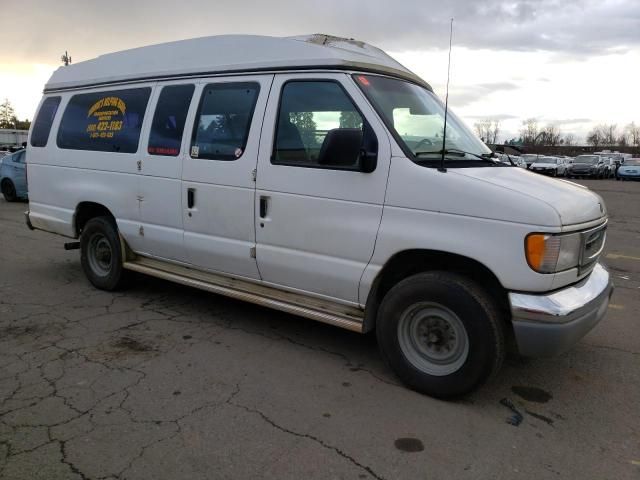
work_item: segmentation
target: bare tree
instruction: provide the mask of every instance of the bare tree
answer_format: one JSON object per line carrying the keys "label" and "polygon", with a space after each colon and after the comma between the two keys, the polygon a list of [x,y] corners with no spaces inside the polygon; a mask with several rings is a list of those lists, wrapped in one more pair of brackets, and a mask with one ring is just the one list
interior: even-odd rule
{"label": "bare tree", "polygon": [[562,138],[560,130],[555,124],[549,124],[540,131],[538,138],[538,143],[543,144],[541,145],[556,146],[561,143],[561,138]]}
{"label": "bare tree", "polygon": [[586,139],[589,144],[597,148],[604,143],[604,138],[603,133],[602,126],[597,126],[592,128],[588,135]]}
{"label": "bare tree", "polygon": [[630,143],[635,146],[640,146],[640,125],[636,125],[635,122],[632,122],[625,127],[625,131],[627,132],[628,138]]}
{"label": "bare tree", "polygon": [[16,128],[16,120],[15,111],[9,100],[5,98],[4,102],[0,106],[0,128]]}
{"label": "bare tree", "polygon": [[497,144],[498,136],[500,132],[500,121],[495,119],[492,123],[491,133],[492,137],[492,138],[491,144]]}
{"label": "bare tree", "polygon": [[629,144],[627,132],[623,132],[618,138],[617,143],[617,145],[621,147],[625,147]]}
{"label": "bare tree", "polygon": [[474,124],[474,128],[477,135],[481,138],[483,142],[487,143],[491,143],[491,127],[492,123],[490,119],[484,119],[480,121],[475,123]]}
{"label": "bare tree", "polygon": [[539,135],[539,128],[537,120],[534,118],[530,118],[522,121],[522,129],[520,130],[520,134],[524,145],[534,145],[537,143]]}
{"label": "bare tree", "polygon": [[573,133],[569,133],[564,136],[564,137],[561,142],[566,146],[573,146],[577,143],[575,135]]}
{"label": "bare tree", "polygon": [[612,146],[616,145],[618,141],[617,126],[616,124],[608,124],[602,125],[603,141],[604,145]]}

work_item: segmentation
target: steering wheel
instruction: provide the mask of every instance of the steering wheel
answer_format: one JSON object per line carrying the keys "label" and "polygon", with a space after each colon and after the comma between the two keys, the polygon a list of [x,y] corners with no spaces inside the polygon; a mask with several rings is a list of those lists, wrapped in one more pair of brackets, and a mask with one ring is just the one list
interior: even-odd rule
{"label": "steering wheel", "polygon": [[424,146],[422,145],[427,145],[432,146],[433,144],[433,142],[427,138],[424,138],[418,142],[414,147],[415,152],[416,151],[419,151],[420,147]]}

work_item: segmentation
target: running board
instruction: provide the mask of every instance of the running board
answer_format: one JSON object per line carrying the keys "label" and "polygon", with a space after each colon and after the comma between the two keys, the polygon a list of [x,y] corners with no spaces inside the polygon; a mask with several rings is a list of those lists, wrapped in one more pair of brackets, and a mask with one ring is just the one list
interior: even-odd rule
{"label": "running board", "polygon": [[364,312],[357,308],[326,301],[305,295],[294,293],[239,279],[193,269],[144,257],[138,257],[134,260],[124,262],[123,268],[188,286],[223,295],[333,325],[356,332],[362,333]]}

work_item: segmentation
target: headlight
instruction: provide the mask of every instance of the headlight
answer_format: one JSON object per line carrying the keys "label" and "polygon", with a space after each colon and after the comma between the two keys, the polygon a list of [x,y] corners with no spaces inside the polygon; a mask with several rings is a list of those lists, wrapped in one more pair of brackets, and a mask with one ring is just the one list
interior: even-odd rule
{"label": "headlight", "polygon": [[537,272],[542,273],[554,273],[576,267],[579,265],[581,247],[581,237],[580,233],[567,234],[550,234],[534,233],[527,236],[525,242],[525,250],[527,261],[530,267]]}

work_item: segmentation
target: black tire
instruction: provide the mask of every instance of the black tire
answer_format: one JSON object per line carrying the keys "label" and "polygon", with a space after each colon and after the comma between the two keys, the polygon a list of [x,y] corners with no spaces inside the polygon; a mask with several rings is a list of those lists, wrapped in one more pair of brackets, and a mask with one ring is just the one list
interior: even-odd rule
{"label": "black tire", "polygon": [[122,266],[123,262],[123,254],[115,222],[112,218],[104,216],[90,219],[83,229],[80,240],[81,262],[85,275],[96,288],[109,291],[116,290],[124,286],[126,273]]}
{"label": "black tire", "polygon": [[17,195],[15,187],[12,181],[8,179],[4,179],[1,186],[2,193],[4,197],[7,202],[14,202],[18,200]]}
{"label": "black tire", "polygon": [[[427,272],[414,275],[401,281],[386,294],[380,306],[377,319],[376,331],[379,347],[383,356],[397,376],[412,389],[439,398],[450,398],[462,396],[478,388],[500,369],[505,355],[505,343],[502,320],[494,303],[481,287],[466,277],[448,272]],[[452,357],[448,359],[433,362],[429,355],[440,355],[440,347]],[[457,326],[446,320],[444,330],[438,323],[442,321],[439,311],[447,319],[452,314]],[[459,344],[464,341],[466,345],[466,356],[456,357]],[[450,335],[450,331],[456,332],[461,322],[465,335]],[[422,317],[412,313],[422,307]],[[448,344],[453,337],[454,346]],[[407,341],[407,331],[412,333]]]}
{"label": "black tire", "polygon": [[615,177],[616,181],[620,181],[620,177],[616,177],[618,176]]}

